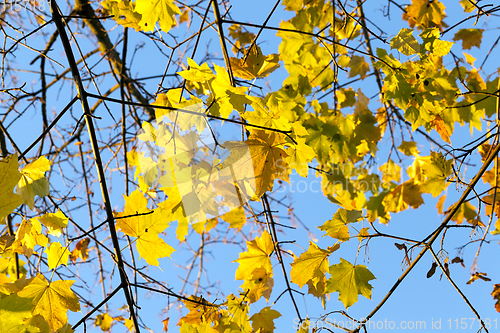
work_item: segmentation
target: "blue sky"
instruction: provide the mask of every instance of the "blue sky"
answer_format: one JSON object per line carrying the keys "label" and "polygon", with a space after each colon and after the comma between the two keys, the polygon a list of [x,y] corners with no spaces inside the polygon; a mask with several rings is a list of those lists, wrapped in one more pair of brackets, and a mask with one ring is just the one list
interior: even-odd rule
{"label": "blue sky", "polygon": [[[414,332],[438,331],[443,332],[476,332],[479,327],[477,320],[460,296],[439,270],[428,280],[426,274],[434,260],[428,252],[373,319],[375,331],[389,331],[393,322],[395,329],[405,327]],[[337,264],[341,258],[367,266],[377,279],[370,282],[373,287],[372,301],[360,296],[359,301],[346,312],[354,318],[364,318],[376,306],[402,273],[404,256],[396,247],[393,239],[376,238],[369,242],[369,246],[358,249],[356,240],[346,243],[330,257],[330,264]],[[485,320],[490,320],[493,332],[499,316],[490,295],[493,283],[500,281],[500,270],[496,262],[498,237],[493,242],[483,247],[478,264],[480,271],[486,271],[493,282],[477,281],[469,286],[465,284],[470,278],[469,269],[478,246],[470,245],[464,249],[463,256],[466,267],[455,264],[450,266],[451,276]],[[320,247],[325,248],[333,244],[333,239],[323,236],[323,232],[316,228],[332,217],[338,208],[317,190],[315,173],[311,170],[307,180],[295,174],[290,177],[293,186],[286,186],[286,201],[299,219],[308,227]],[[219,287],[224,294],[237,293],[242,281],[234,281],[234,272],[239,264],[231,262],[238,258],[238,253],[246,249],[243,241],[228,248],[224,243],[211,246],[206,254],[204,266],[210,275],[202,274],[201,284],[213,285],[212,294],[203,296],[213,301],[224,299],[223,294],[214,293]],[[435,229],[444,218],[435,209],[436,200],[426,194],[425,204],[417,210],[408,210],[394,215],[389,225],[375,224],[381,232],[416,239],[422,239]],[[176,292],[181,289],[185,271],[178,266],[188,265],[192,254],[179,251],[173,254],[171,259],[160,260],[161,270],[153,267],[147,270],[149,275],[168,283]],[[345,321],[345,316],[330,312],[345,310],[336,293],[332,293],[325,309],[315,297],[295,295],[301,314],[314,322],[328,312],[330,320]],[[161,313],[168,305],[169,300],[164,296],[140,291],[139,298],[140,314],[147,326],[154,332],[160,332],[166,315]],[[135,54],[131,72],[133,76],[142,77],[162,74],[165,67],[165,56],[159,62],[149,60],[160,56],[159,48],[148,44]],[[261,24],[275,3],[261,0],[233,2],[230,10],[233,20]],[[391,5],[391,20],[383,16],[381,8],[389,2],[366,1],[365,13],[391,37],[407,25],[401,18],[401,10]],[[275,321],[276,332],[291,332],[296,324],[296,316],[289,298],[285,293],[273,307],[283,315]],[[478,58],[477,62],[481,63],[485,53],[497,38],[496,17],[479,20],[476,28],[485,28],[481,51],[474,48],[468,52]],[[290,244],[285,247],[298,255],[308,249],[309,235],[298,222],[295,230],[282,229],[281,240],[296,240],[296,244]],[[40,133],[41,123],[29,123],[30,131],[25,131],[26,122],[13,124],[11,131],[22,150]],[[445,242],[450,258],[457,256],[459,247],[469,240],[470,229],[453,229],[448,231]],[[206,50],[222,58],[217,33],[208,30],[202,37],[200,48],[194,60],[201,63]],[[59,111],[76,91],[67,84],[62,91],[49,93],[51,111]],[[376,86],[373,76],[353,85],[354,91],[360,86],[366,96],[375,96],[370,102],[370,110],[376,110],[380,105],[375,90],[369,90]],[[123,179],[116,174],[112,179],[112,202],[117,212],[123,208]],[[258,40],[264,53],[277,53],[279,40],[273,31],[265,31]],[[286,287],[277,260],[273,259],[275,285],[269,306]],[[447,24],[452,25],[465,16],[455,1],[442,1],[447,7]],[[471,140],[468,126],[456,130],[451,139],[454,146],[458,147]],[[280,6],[267,25],[278,27],[281,21],[292,16]],[[109,304],[113,316],[126,315],[124,311],[115,310],[125,304],[120,292]],[[283,65],[268,81],[272,88],[278,88],[286,75]],[[168,331],[177,331],[178,310],[174,305],[168,315],[171,319]],[[92,262],[81,278],[90,283],[96,279],[96,267]],[[498,53],[495,48],[484,68],[485,73],[493,73]],[[461,195],[452,183],[448,188],[446,207]],[[287,224],[287,207],[273,205],[280,222]],[[426,143],[424,138],[414,135],[421,144],[419,148],[423,155],[437,148]],[[114,122],[102,108],[100,126],[111,126]],[[386,156],[389,138],[384,137],[378,145],[382,156]],[[18,60],[19,64],[31,61],[33,54],[23,50]],[[100,286],[94,285],[92,299],[95,305],[101,300]],[[152,93],[156,92],[158,79],[147,81],[146,89]],[[187,244],[196,249],[200,242],[199,235],[192,235]],[[254,313],[268,304],[262,300],[250,306]],[[95,47],[80,38],[79,42],[85,53]],[[164,238],[167,243],[177,247],[175,235],[167,234]],[[108,292],[119,284],[116,278],[105,283]],[[20,78],[26,77],[33,86],[37,87],[36,77],[20,73]],[[144,37],[129,30],[131,43]],[[62,52],[53,52],[59,62],[67,64]],[[44,45],[45,40],[31,39],[30,45]],[[72,111],[76,118],[81,114],[80,106],[75,105]],[[101,331],[89,321],[87,332]],[[125,331],[120,324],[114,326],[113,332]],[[200,20],[196,18],[190,30],[198,28]],[[114,41],[121,28],[116,28],[111,35]],[[471,178],[476,167],[470,166],[467,175]],[[375,40],[372,46],[390,48]],[[109,104],[113,112],[119,113],[119,106]],[[403,160],[404,169],[412,163],[412,159]],[[87,223],[86,212],[76,216]],[[443,38],[451,41],[456,29]],[[71,320],[78,320],[81,314],[70,314]],[[347,82],[348,78],[340,74],[339,83]],[[56,181],[52,186],[64,188],[65,184]],[[112,261],[107,257],[106,264],[111,272]],[[333,95],[324,99],[333,106]],[[70,117],[64,117],[63,122],[75,123]],[[454,65],[449,55],[444,64]],[[184,291],[189,294],[194,289],[188,285]],[[222,130],[231,125],[215,125]],[[98,187],[96,182],[94,191],[98,196]],[[293,261],[285,257],[287,266]],[[473,139],[481,134],[475,130]],[[276,197],[280,199],[284,194],[279,192]],[[234,127],[227,131],[231,137]],[[439,140],[437,133],[433,132],[432,136]],[[300,292],[308,293],[305,286]],[[383,157],[377,164],[385,163]],[[76,282],[74,290],[80,291]],[[83,325],[76,331],[83,332]],[[142,259],[138,266],[146,264]],[[462,330],[464,321],[468,327]],[[182,32],[177,37],[182,41]],[[247,229],[258,229],[254,225]],[[39,120],[34,114],[31,119]],[[25,115],[28,122],[31,115]],[[112,157],[108,151],[106,158]],[[224,65],[221,59],[217,64]],[[55,49],[60,51],[58,44]]]}

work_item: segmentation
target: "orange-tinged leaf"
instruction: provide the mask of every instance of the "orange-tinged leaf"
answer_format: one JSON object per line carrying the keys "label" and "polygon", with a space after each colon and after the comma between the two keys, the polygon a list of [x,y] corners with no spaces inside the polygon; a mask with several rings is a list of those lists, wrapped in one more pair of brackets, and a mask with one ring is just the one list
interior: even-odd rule
{"label": "orange-tinged leaf", "polygon": [[412,0],[411,5],[407,6],[403,15],[403,19],[407,20],[411,28],[412,27],[416,26],[420,28],[442,27],[444,23],[442,22],[445,16],[444,11],[445,7],[440,1],[420,0]]}
{"label": "orange-tinged leaf", "polygon": [[51,330],[54,331],[64,326],[67,321],[67,309],[76,312],[80,311],[80,306],[78,297],[73,292],[70,288],[74,281],[70,280],[63,280],[48,282],[43,275],[39,274],[25,287],[16,294],[20,297],[32,298],[33,309],[32,311],[33,315],[40,314],[47,322]]}
{"label": "orange-tinged leaf", "polygon": [[263,55],[260,47],[254,44],[249,53],[246,59],[230,58],[230,64],[233,71],[234,76],[247,80],[252,80],[255,78],[261,78],[267,76],[279,67],[279,58],[278,54],[271,54],[267,56]]}
{"label": "orange-tinged leaf", "polygon": [[59,266],[60,265],[67,265],[68,260],[70,253],[67,247],[62,247],[60,243],[59,242],[55,242],[50,245],[50,247],[45,250],[45,253],[47,253],[47,258],[49,269],[53,269]]}
{"label": "orange-tinged leaf", "polygon": [[265,230],[261,237],[258,237],[251,241],[247,241],[247,245],[248,251],[240,253],[239,258],[232,262],[238,262],[240,267],[236,270],[235,279],[238,280],[245,280],[251,277],[255,269],[262,267],[268,272],[273,270],[272,269],[271,261],[269,257],[274,250],[274,246],[270,234]]}
{"label": "orange-tinged leaf", "polygon": [[327,282],[326,289],[327,293],[334,292],[339,292],[339,300],[341,300],[345,307],[348,308],[358,300],[358,295],[360,294],[371,300],[371,292],[372,286],[367,282],[376,278],[364,265],[353,265],[340,257],[340,263],[331,266],[329,271],[331,275]]}
{"label": "orange-tinged leaf", "polygon": [[328,256],[340,247],[337,244],[334,248],[327,250],[323,250],[310,240],[310,245],[307,251],[301,254],[299,258],[295,259],[291,265],[292,267],[290,275],[291,277],[291,282],[296,283],[301,288],[317,274],[323,275],[327,272],[329,267]]}
{"label": "orange-tinged leaf", "polygon": [[219,310],[218,306],[211,303],[206,300],[202,297],[195,296],[191,296],[188,298],[194,301],[182,300],[184,304],[190,311],[186,316],[182,317],[179,321],[178,326],[182,326],[184,323],[193,324],[212,323],[218,321],[219,317]]}
{"label": "orange-tinged leaf", "polygon": [[449,133],[445,126],[443,119],[438,115],[437,114],[433,122],[432,123],[433,128],[438,132],[443,140],[449,144],[451,144],[450,137]]}
{"label": "orange-tinged leaf", "polygon": [[21,177],[21,174],[18,169],[18,163],[17,154],[8,156],[0,161],[0,224],[5,216],[9,214],[17,207],[23,203],[23,199],[20,195],[13,193],[13,191],[18,182]]}
{"label": "orange-tinged leaf", "polygon": [[495,306],[495,310],[496,308],[497,312],[500,312],[500,284],[495,284],[494,287],[493,292],[490,294],[492,295],[494,300],[496,300]]}
{"label": "orange-tinged leaf", "polygon": [[17,193],[21,195],[25,204],[27,204],[29,208],[33,210],[34,206],[34,199],[35,195],[42,197],[49,194],[49,184],[45,176],[45,172],[50,170],[51,162],[44,157],[40,157],[35,161],[25,166],[21,172],[22,176],[18,184]]}
{"label": "orange-tinged leaf", "polygon": [[252,133],[246,141],[242,142],[227,142],[223,145],[231,151],[230,156],[223,162],[222,167],[233,167],[237,183],[242,191],[246,193],[248,197],[256,199],[260,198],[266,191],[272,191],[274,179],[280,179],[289,182],[289,168],[286,159],[288,155],[281,147],[285,142],[280,133],[272,132],[260,131],[256,133]]}
{"label": "orange-tinged leaf", "polygon": [[274,332],[275,327],[274,323],[274,319],[281,317],[281,315],[278,311],[274,310],[269,307],[264,307],[259,313],[255,313],[250,319],[252,322],[252,327],[255,332],[265,333],[266,332]]}
{"label": "orange-tinged leaf", "polygon": [[79,257],[83,260],[81,261],[86,261],[88,257],[88,245],[90,241],[90,237],[89,239],[88,237],[81,240],[76,244],[74,249],[71,253],[70,258],[73,262],[76,262]]}

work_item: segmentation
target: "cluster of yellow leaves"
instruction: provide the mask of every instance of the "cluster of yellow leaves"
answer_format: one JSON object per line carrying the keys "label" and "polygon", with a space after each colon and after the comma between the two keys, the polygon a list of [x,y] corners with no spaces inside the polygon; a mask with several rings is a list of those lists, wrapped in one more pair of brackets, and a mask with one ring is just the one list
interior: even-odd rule
{"label": "cluster of yellow leaves", "polygon": [[168,32],[175,23],[174,17],[173,16],[181,13],[180,9],[176,6],[172,0],[161,0],[157,1],[141,0],[130,1],[128,0],[123,1],[113,0],[105,0],[100,3],[109,14],[113,15],[116,22],[124,26],[133,28],[137,31],[154,31],[157,22],[158,23],[163,32]]}
{"label": "cluster of yellow leaves", "polygon": [[239,263],[238,269],[236,270],[235,279],[245,281],[241,287],[248,296],[251,303],[255,302],[263,296],[267,299],[268,301],[274,284],[272,266],[270,256],[274,250],[274,245],[271,236],[266,230],[261,236],[247,242],[248,251],[239,254],[239,258],[234,261]]}

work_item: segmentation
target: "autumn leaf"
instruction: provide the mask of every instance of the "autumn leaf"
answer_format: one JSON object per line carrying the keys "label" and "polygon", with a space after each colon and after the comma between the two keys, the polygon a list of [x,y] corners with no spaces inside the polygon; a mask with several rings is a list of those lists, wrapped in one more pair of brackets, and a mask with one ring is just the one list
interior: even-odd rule
{"label": "autumn leaf", "polygon": [[401,145],[399,147],[398,145],[398,150],[402,152],[404,154],[408,156],[418,156],[419,153],[416,142],[412,141],[402,141]]}
{"label": "autumn leaf", "polygon": [[267,271],[264,267],[260,267],[254,269],[251,276],[247,278],[240,288],[244,290],[245,294],[248,299],[249,303],[256,303],[263,295],[267,302],[269,301],[274,284],[274,280],[272,276],[272,271]]}
{"label": "autumn leaf", "polygon": [[222,220],[223,220],[228,223],[229,223],[229,228],[236,228],[241,231],[241,229],[247,221],[245,214],[244,208],[241,206],[239,206],[220,216]]}
{"label": "autumn leaf", "polygon": [[80,311],[80,306],[78,297],[73,292],[70,288],[75,281],[69,280],[63,280],[48,282],[43,275],[39,274],[25,287],[16,294],[20,297],[27,298],[32,298],[33,309],[31,314],[35,315],[40,314],[47,322],[51,330],[54,331],[64,326],[67,321],[67,309],[76,312]]}
{"label": "autumn leaf", "polygon": [[349,77],[354,77],[358,75],[360,75],[361,79],[363,79],[367,76],[366,73],[370,70],[369,66],[364,57],[353,55],[350,60],[349,65],[350,69],[349,73]]}
{"label": "autumn leaf", "polygon": [[138,32],[141,28],[138,23],[141,21],[142,15],[135,11],[135,3],[131,1],[127,0],[105,0],[100,2],[101,6],[110,14],[117,23],[125,27],[133,28]]}
{"label": "autumn leaf", "polygon": [[179,327],[185,323],[191,324],[210,323],[218,321],[219,317],[219,310],[218,306],[209,302],[202,297],[194,296],[190,296],[188,300],[182,300],[186,308],[190,310],[188,314],[180,319],[178,325]]}
{"label": "autumn leaf", "polygon": [[341,208],[333,215],[331,220],[326,221],[322,226],[318,227],[321,230],[327,232],[327,236],[338,239],[342,241],[346,241],[350,239],[348,224],[359,221],[362,217],[362,212],[355,210],[348,210]]}
{"label": "autumn leaf", "polygon": [[21,177],[21,174],[18,170],[18,163],[17,154],[8,156],[0,161],[0,222],[17,207],[23,203],[23,199],[20,195],[13,193],[13,191],[18,182]]}
{"label": "autumn leaf", "polygon": [[68,219],[59,208],[56,213],[48,213],[36,218],[45,226],[46,226],[50,234],[57,237],[61,236],[62,230],[67,227],[68,223]]}
{"label": "autumn leaf", "polygon": [[291,277],[291,282],[296,283],[301,288],[317,274],[324,276],[329,267],[328,258],[329,255],[340,247],[338,244],[327,250],[324,250],[320,248],[314,243],[310,241],[310,244],[308,250],[300,255],[300,257],[295,259],[291,265],[292,267],[290,275]]}
{"label": "autumn leaf", "polygon": [[412,0],[411,5],[407,6],[403,15],[403,19],[407,20],[412,29],[415,25],[420,28],[441,27],[444,25],[443,20],[445,16],[444,11],[445,7],[440,1],[418,0]]}
{"label": "autumn leaf", "polygon": [[152,211],[147,208],[147,200],[141,192],[137,189],[128,196],[124,196],[125,202],[125,207],[124,212],[116,214],[117,219],[116,226],[124,233],[130,236],[138,238],[135,241],[137,249],[141,257],[145,259],[149,265],[159,266],[158,258],[169,257],[175,250],[169,245],[164,242],[158,235],[168,227],[170,221],[162,213],[160,208]]}
{"label": "autumn leaf", "polygon": [[495,308],[497,312],[500,312],[500,284],[495,284],[494,287],[493,292],[490,294],[492,295],[494,300],[496,300],[495,307]]}
{"label": "autumn leaf", "polygon": [[480,48],[482,37],[482,36],[484,29],[460,29],[455,35],[453,38],[454,41],[458,41],[461,40],[462,42],[462,48],[465,50],[471,49],[474,45],[478,48]]}
{"label": "autumn leaf", "polygon": [[250,319],[252,322],[252,327],[255,332],[265,333],[266,332],[274,332],[275,327],[274,323],[274,319],[281,317],[281,315],[278,311],[274,310],[269,307],[265,307],[259,312],[254,314]]}
{"label": "autumn leaf", "polygon": [[17,193],[22,197],[25,204],[33,211],[34,206],[34,199],[35,195],[42,197],[49,194],[49,184],[45,176],[45,172],[50,170],[51,162],[44,157],[40,157],[35,161],[25,166],[21,172],[22,176],[18,184]]}
{"label": "autumn leaf", "polygon": [[414,29],[401,29],[397,35],[391,41],[391,49],[396,49],[402,53],[408,56],[415,54],[420,52],[420,45],[412,33]]}
{"label": "autumn leaf", "polygon": [[345,307],[348,308],[358,301],[358,295],[362,295],[371,300],[371,292],[372,286],[367,282],[376,278],[364,265],[353,265],[340,257],[340,264],[331,265],[329,271],[331,276],[327,281],[326,288],[326,292],[330,293],[333,292],[339,292],[339,300],[341,300]]}
{"label": "autumn leaf", "polygon": [[439,133],[441,137],[446,143],[451,144],[450,137],[450,135],[448,131],[445,126],[445,124],[442,118],[438,115],[437,114],[431,126]]}
{"label": "autumn leaf", "polygon": [[67,265],[68,260],[70,253],[67,247],[62,247],[60,243],[59,242],[55,242],[50,245],[50,247],[45,250],[45,253],[47,253],[47,258],[49,269],[53,269],[59,266],[60,265]]}
{"label": "autumn leaf", "polygon": [[156,1],[144,0],[135,0],[135,11],[142,15],[141,19],[138,23],[143,31],[153,31],[155,28],[157,22],[164,33],[168,32],[174,23],[173,15],[181,13],[180,9],[176,6],[172,0],[160,0]]}
{"label": "autumn leaf", "polygon": [[[260,131],[256,134],[252,133],[246,141],[242,142],[227,142],[223,145],[231,151],[230,155],[222,164],[222,168],[226,168],[232,166],[235,172],[236,179],[235,180],[243,191],[250,197],[259,198],[267,191],[272,191],[274,179],[280,179],[289,182],[289,169],[285,159],[289,156],[280,146],[285,142],[279,133],[273,132]],[[244,188],[241,183],[246,185]]]}
{"label": "autumn leaf", "polygon": [[90,241],[90,238],[86,237],[78,242],[75,246],[75,247],[72,252],[71,250],[70,259],[74,262],[76,262],[79,257],[83,260],[81,261],[86,261],[88,257],[88,245]]}
{"label": "autumn leaf", "polygon": [[250,277],[251,277],[255,269],[262,267],[268,272],[272,271],[271,261],[269,257],[274,250],[274,247],[272,239],[270,235],[267,231],[264,231],[262,236],[258,237],[251,241],[247,241],[247,251],[239,254],[239,258],[232,262],[239,262],[239,266],[236,271],[235,278],[237,280],[245,280]]}
{"label": "autumn leaf", "polygon": [[247,80],[252,80],[255,78],[261,78],[267,76],[279,67],[279,58],[278,54],[271,54],[267,56],[263,55],[260,47],[254,44],[248,53],[246,59],[230,58],[230,63],[234,76]]}
{"label": "autumn leaf", "polygon": [[34,246],[39,245],[45,247],[49,239],[42,233],[42,227],[40,222],[36,219],[32,219],[30,220],[23,220],[16,232],[15,240],[13,244],[13,250],[18,253],[23,254],[29,257],[33,254]]}
{"label": "autumn leaf", "polygon": [[96,318],[94,322],[95,327],[100,327],[102,331],[104,331],[105,332],[110,330],[113,324],[113,318],[107,313],[103,313],[105,314],[100,314],[96,316]]}
{"label": "autumn leaf", "polygon": [[209,68],[207,63],[203,63],[200,67],[195,61],[188,57],[187,60],[189,66],[188,70],[178,72],[183,78],[192,82],[203,82],[208,81],[216,77],[210,68]]}

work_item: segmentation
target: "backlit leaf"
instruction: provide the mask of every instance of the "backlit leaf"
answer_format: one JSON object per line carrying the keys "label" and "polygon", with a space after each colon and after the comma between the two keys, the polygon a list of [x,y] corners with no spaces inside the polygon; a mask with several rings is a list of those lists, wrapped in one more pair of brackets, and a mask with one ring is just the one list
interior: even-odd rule
{"label": "backlit leaf", "polygon": [[21,195],[25,204],[27,204],[29,208],[33,210],[34,206],[34,199],[35,195],[42,197],[49,194],[49,184],[45,176],[46,171],[50,170],[51,162],[44,157],[40,157],[35,161],[25,166],[21,172],[22,176],[18,184],[17,193]]}
{"label": "backlit leaf", "polygon": [[171,246],[167,244],[159,237],[159,233],[163,232],[169,225],[170,221],[167,219],[168,215],[162,213],[161,208],[150,210],[147,207],[147,200],[141,192],[137,189],[125,198],[125,208],[124,212],[116,214],[116,217],[124,217],[117,220],[116,225],[121,231],[128,235],[136,238],[135,242],[140,256],[145,259],[149,265],[159,266],[158,258],[169,257],[175,251]]}
{"label": "backlit leaf", "polygon": [[50,329],[54,331],[64,326],[67,321],[67,309],[76,312],[80,311],[80,306],[78,297],[73,292],[70,288],[74,282],[70,280],[63,280],[48,282],[43,275],[39,274],[25,287],[16,294],[20,297],[27,298],[31,298],[33,306],[32,315],[41,314],[49,325]]}
{"label": "backlit leaf", "polygon": [[23,199],[20,195],[13,193],[13,191],[18,182],[21,177],[21,174],[18,170],[18,165],[17,154],[8,156],[0,161],[0,222],[17,207],[23,203]]}
{"label": "backlit leaf", "polygon": [[372,287],[368,282],[376,278],[364,265],[353,265],[340,257],[340,264],[331,265],[329,271],[331,276],[327,281],[326,290],[328,293],[333,292],[339,292],[339,300],[341,300],[345,307],[348,308],[358,301],[358,295],[362,295],[371,300],[371,291]]}
{"label": "backlit leaf", "polygon": [[269,257],[274,250],[274,246],[271,237],[267,231],[263,232],[262,236],[258,237],[251,241],[247,241],[247,251],[240,253],[239,258],[233,261],[239,263],[238,269],[236,270],[235,279],[240,280],[245,280],[251,277],[255,269],[262,267],[268,272],[273,270],[272,269],[271,261]]}

